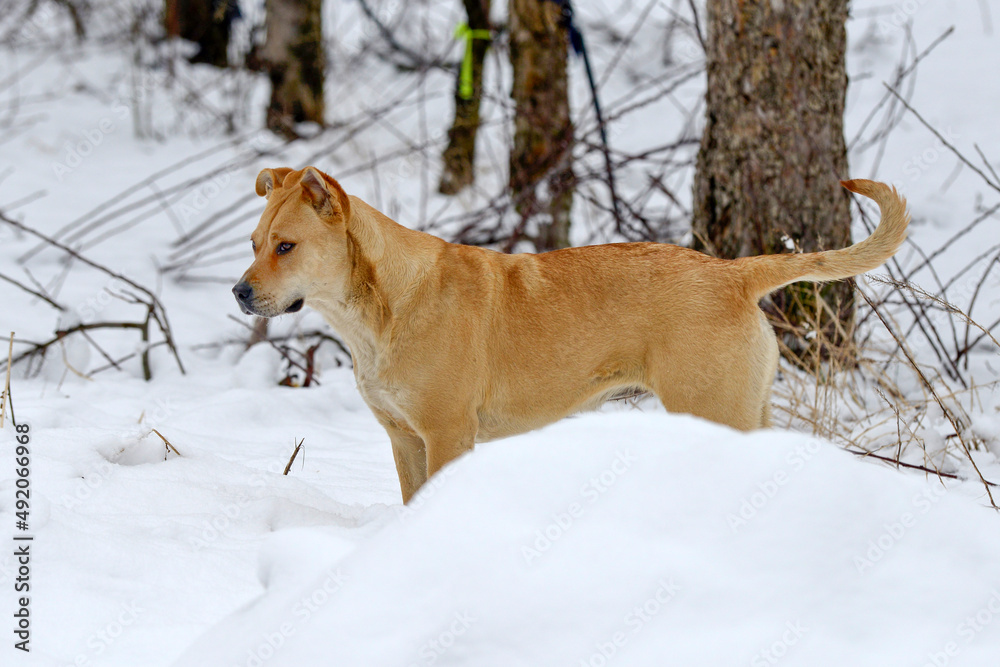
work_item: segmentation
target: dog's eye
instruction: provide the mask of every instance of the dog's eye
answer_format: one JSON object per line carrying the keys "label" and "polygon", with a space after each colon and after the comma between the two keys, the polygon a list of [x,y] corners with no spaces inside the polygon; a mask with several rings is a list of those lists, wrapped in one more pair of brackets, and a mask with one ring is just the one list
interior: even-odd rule
{"label": "dog's eye", "polygon": [[294,248],[295,244],[291,243],[283,242],[278,245],[276,250],[277,254],[282,255],[287,253]]}
{"label": "dog's eye", "polygon": [[252,240],[251,241],[252,247],[252,251],[255,253],[257,249],[256,243]]}

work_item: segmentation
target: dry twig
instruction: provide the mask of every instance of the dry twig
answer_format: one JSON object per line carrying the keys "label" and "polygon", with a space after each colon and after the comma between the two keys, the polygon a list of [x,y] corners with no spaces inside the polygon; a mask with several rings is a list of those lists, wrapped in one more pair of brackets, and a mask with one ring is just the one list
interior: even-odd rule
{"label": "dry twig", "polygon": [[288,474],[293,463],[300,450],[303,447],[304,439],[303,437],[296,445],[290,458],[285,468],[284,467],[283,475],[288,475]]}

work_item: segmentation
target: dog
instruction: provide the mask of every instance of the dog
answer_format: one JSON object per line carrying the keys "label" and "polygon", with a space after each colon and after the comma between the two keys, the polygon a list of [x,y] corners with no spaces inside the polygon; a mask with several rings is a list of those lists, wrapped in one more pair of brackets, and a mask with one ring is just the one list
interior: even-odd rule
{"label": "dog", "polygon": [[310,307],[319,312],[350,348],[358,390],[390,438],[404,502],[408,502],[428,477],[478,443],[533,430],[632,390],[653,391],[668,411],[694,415],[744,431],[770,426],[770,395],[779,356],[777,340],[757,302],[768,293],[796,281],[829,281],[855,276],[885,263],[905,240],[909,220],[905,200],[889,185],[866,180],[842,181],[844,188],[873,199],[881,209],[881,221],[870,237],[845,249],[811,253],[766,255],[724,260],[671,244],[623,243],[570,248],[538,254],[508,254],[453,243],[400,225],[355,196],[348,196],[337,181],[313,167],[264,169],[256,179],[256,192],[268,200],[251,240],[255,260],[232,290],[243,312],[268,318]]}

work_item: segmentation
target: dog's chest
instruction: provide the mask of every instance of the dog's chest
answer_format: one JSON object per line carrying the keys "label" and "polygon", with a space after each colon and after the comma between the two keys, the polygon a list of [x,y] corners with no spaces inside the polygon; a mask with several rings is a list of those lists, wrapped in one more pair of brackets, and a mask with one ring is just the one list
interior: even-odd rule
{"label": "dog's chest", "polygon": [[406,422],[400,407],[400,391],[386,380],[384,374],[386,362],[377,345],[373,344],[368,336],[360,334],[356,320],[346,316],[344,311],[329,307],[322,313],[329,324],[340,333],[347,343],[351,353],[354,373],[359,393],[373,411],[389,416],[398,423],[402,424]]}
{"label": "dog's chest", "polygon": [[399,389],[391,386],[386,382],[372,369],[356,362],[355,367],[355,373],[358,390],[362,397],[372,410],[390,416],[398,425],[406,425],[408,421],[403,410],[404,401]]}

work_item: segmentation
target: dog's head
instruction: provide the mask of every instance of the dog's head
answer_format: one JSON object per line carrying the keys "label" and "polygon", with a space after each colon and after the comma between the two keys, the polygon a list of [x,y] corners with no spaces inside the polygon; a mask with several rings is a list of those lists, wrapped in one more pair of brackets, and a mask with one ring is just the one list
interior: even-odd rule
{"label": "dog's head", "polygon": [[232,291],[244,313],[267,317],[299,311],[306,302],[330,291],[343,281],[349,270],[347,242],[347,224],[351,214],[349,198],[336,181],[312,166],[299,171],[283,168],[262,170],[256,179],[256,193],[268,199],[259,223],[251,237],[254,261]]}

